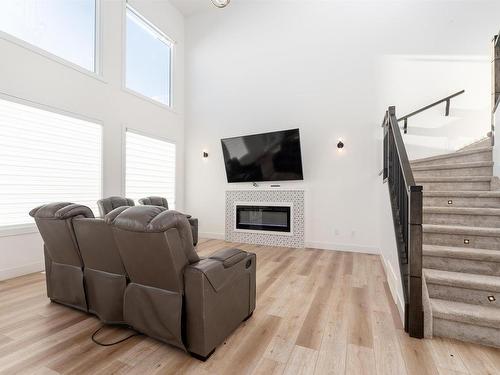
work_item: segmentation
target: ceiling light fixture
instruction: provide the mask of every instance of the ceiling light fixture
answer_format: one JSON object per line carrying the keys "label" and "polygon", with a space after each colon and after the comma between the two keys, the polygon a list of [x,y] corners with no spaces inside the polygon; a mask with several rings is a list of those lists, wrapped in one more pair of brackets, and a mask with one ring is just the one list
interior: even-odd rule
{"label": "ceiling light fixture", "polygon": [[218,8],[223,8],[230,4],[228,3],[230,3],[231,0],[211,0],[214,6],[216,6]]}

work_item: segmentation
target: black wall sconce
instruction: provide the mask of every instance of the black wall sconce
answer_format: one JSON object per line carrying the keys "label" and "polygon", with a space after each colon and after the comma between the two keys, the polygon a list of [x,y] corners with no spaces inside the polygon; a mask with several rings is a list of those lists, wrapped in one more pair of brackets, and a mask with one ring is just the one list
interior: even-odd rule
{"label": "black wall sconce", "polygon": [[344,147],[344,143],[341,138],[340,140],[339,138],[337,145],[338,152],[339,151],[341,151]]}
{"label": "black wall sconce", "polygon": [[203,151],[203,155],[202,153],[203,158],[208,158],[208,153],[205,151]]}

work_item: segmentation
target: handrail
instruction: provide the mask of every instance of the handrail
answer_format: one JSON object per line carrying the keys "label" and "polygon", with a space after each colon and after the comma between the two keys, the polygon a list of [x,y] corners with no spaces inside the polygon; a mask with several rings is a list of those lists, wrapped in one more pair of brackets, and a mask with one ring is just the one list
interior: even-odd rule
{"label": "handrail", "polygon": [[395,107],[389,107],[385,115],[383,123],[384,135],[383,148],[384,162],[383,173],[384,181],[388,181],[396,239],[401,276],[403,286],[405,306],[405,318],[404,327],[411,337],[423,338],[424,326],[424,319],[422,301],[422,186],[416,185],[411,167],[396,116]]}
{"label": "handrail", "polygon": [[500,103],[500,30],[499,33],[493,37],[492,44],[492,90],[491,94],[492,96],[491,119],[491,124],[492,144],[495,145],[495,115]]}
{"label": "handrail", "polygon": [[407,123],[408,118],[420,113],[444,102],[446,102],[445,115],[445,116],[449,116],[450,106],[450,101],[451,99],[464,93],[465,91],[466,90],[462,90],[458,92],[457,92],[446,97],[426,106],[419,109],[404,116],[403,116],[397,120],[399,122],[404,120],[404,125],[403,127],[404,131],[404,135],[405,133],[406,135],[408,126]]}
{"label": "handrail", "polygon": [[389,120],[393,129],[396,147],[398,154],[402,170],[404,179],[407,187],[415,185],[415,181],[406,150],[398,124],[395,112],[395,108],[396,107],[392,106],[388,108],[389,116],[388,120]]}

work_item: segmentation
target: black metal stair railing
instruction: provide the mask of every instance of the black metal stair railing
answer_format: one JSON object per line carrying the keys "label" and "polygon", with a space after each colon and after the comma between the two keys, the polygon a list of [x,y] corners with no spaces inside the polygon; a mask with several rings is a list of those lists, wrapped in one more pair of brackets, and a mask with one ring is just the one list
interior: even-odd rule
{"label": "black metal stair railing", "polygon": [[411,337],[424,338],[424,319],[422,303],[422,186],[416,185],[403,141],[395,111],[395,107],[389,107],[384,118],[383,127],[384,132],[383,149],[384,164],[383,171],[384,181],[388,182],[398,251],[401,275],[403,286],[405,305],[405,318],[404,327]]}
{"label": "black metal stair railing", "polygon": [[427,110],[438,105],[442,103],[446,103],[445,110],[445,116],[449,116],[450,112],[450,105],[451,99],[464,93],[465,89],[457,92],[428,105],[419,109],[408,114],[403,116],[396,121],[400,122],[403,121],[403,130],[406,135],[408,128],[408,118],[409,118]]}
{"label": "black metal stair railing", "polygon": [[500,104],[500,32],[493,37],[492,44],[492,98],[491,123],[491,127],[492,143],[495,144],[495,116],[498,108]]}

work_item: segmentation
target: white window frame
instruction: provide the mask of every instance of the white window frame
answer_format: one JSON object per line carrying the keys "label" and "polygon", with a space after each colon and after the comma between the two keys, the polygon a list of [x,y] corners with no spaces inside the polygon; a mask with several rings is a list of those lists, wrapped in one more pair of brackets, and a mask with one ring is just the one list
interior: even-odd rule
{"label": "white window frame", "polygon": [[102,21],[101,0],[95,0],[95,13],[94,60],[94,71],[91,71],[77,64],[67,60],[42,48],[30,43],[10,34],[0,30],[0,39],[2,39],[48,59],[52,61],[102,82],[106,83],[102,75]]}
{"label": "white window frame", "polygon": [[[90,122],[100,126],[101,134],[101,173],[100,200],[104,195],[104,130],[103,121],[80,114],[68,111],[58,108],[14,96],[1,92],[0,93],[0,99],[1,99],[28,106],[50,112]],[[35,223],[29,223],[25,224],[21,224],[4,226],[0,226],[0,237],[6,237],[39,232]]]}
{"label": "white window frame", "polygon": [[126,198],[126,158],[127,160],[126,148],[127,144],[126,139],[127,131],[141,136],[147,137],[166,142],[170,143],[175,145],[175,163],[174,167],[175,185],[174,189],[175,193],[175,206],[178,211],[178,182],[177,184],[178,170],[177,166],[178,160],[178,148],[177,142],[171,139],[166,137],[160,136],[140,130],[126,126],[122,126],[122,170],[121,195]]}
{"label": "white window frame", "polygon": [[[176,113],[176,109],[174,95],[174,76],[176,48],[177,42],[169,36],[158,27],[150,21],[132,6],[128,2],[127,0],[124,0],[122,10],[122,23],[123,27],[122,38],[122,78],[121,87],[122,91],[172,112]],[[127,40],[127,9],[133,12],[137,17],[161,36],[169,44],[171,49],[170,54],[170,76],[169,99],[169,104],[162,103],[138,92],[128,88],[126,85],[126,69],[127,65],[126,58],[127,46],[126,48]]]}

